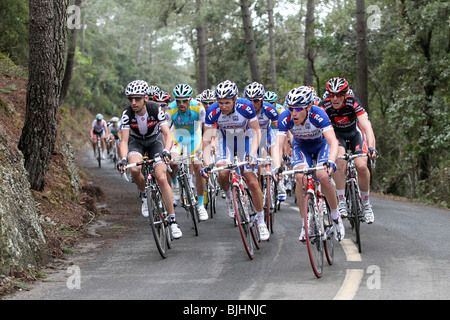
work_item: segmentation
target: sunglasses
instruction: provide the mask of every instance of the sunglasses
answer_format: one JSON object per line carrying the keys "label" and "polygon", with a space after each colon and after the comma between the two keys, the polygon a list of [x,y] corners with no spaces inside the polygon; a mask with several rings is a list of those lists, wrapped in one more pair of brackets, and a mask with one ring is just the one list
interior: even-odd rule
{"label": "sunglasses", "polygon": [[330,93],[327,95],[331,98],[336,97],[342,97],[346,95],[346,93],[338,93],[336,94]]}
{"label": "sunglasses", "polygon": [[182,99],[177,99],[176,102],[179,103],[187,103],[191,100],[190,99],[186,99],[180,100]]}
{"label": "sunglasses", "polygon": [[163,108],[167,106],[167,103],[157,103]]}
{"label": "sunglasses", "polygon": [[214,103],[214,101],[202,101],[203,104],[210,105]]}
{"label": "sunglasses", "polygon": [[291,111],[301,112],[304,108],[305,110],[307,106],[301,107],[301,106],[299,107],[288,107],[289,111],[293,112]]}
{"label": "sunglasses", "polygon": [[128,97],[128,99],[131,103],[134,99],[135,102],[137,102],[141,101],[144,97]]}

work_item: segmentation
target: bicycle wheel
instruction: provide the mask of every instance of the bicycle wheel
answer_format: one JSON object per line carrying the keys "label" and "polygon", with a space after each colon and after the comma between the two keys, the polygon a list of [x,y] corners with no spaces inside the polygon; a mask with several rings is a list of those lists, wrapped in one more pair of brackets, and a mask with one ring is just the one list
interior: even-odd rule
{"label": "bicycle wheel", "polygon": [[323,244],[323,240],[321,242],[320,231],[316,217],[315,210],[315,203],[314,205],[315,198],[311,194],[307,194],[305,198],[305,204],[304,213],[306,214],[305,225],[305,231],[306,243],[309,257],[310,261],[313,271],[317,278],[319,278],[322,276],[323,266],[323,253],[324,249]]}
{"label": "bicycle wheel", "polygon": [[192,225],[196,236],[198,236],[198,230],[197,221],[199,221],[199,214],[198,210],[197,205],[194,199],[192,190],[189,183],[188,179],[186,175],[184,175],[182,179],[182,187],[185,200],[185,208],[187,212],[188,216],[192,222]]}
{"label": "bicycle wheel", "polygon": [[168,242],[166,224],[163,211],[163,201],[159,193],[152,192],[151,196],[147,197],[149,212],[149,221],[154,239],[158,250],[160,254],[165,259],[167,255],[167,246]]}
{"label": "bicycle wheel", "polygon": [[208,200],[209,214],[210,218],[214,218],[213,217],[216,212],[217,192],[214,182],[214,178],[212,175],[209,179],[207,186],[208,190],[207,197],[208,195]]}
{"label": "bicycle wheel", "polygon": [[101,169],[101,143],[99,139],[97,141],[97,157],[98,165]]}
{"label": "bicycle wheel", "polygon": [[265,222],[270,231],[272,208],[271,210],[272,205],[271,190],[270,180],[270,176],[268,175],[264,178],[263,185],[263,192],[265,203],[265,208],[264,206],[265,212]]}
{"label": "bicycle wheel", "polygon": [[334,240],[333,227],[331,217],[331,211],[328,203],[325,197],[322,197],[324,204],[322,205],[323,223],[324,233],[325,231],[324,250],[325,254],[328,264],[331,265],[333,264],[334,254]]}
{"label": "bicycle wheel", "polygon": [[256,210],[253,203],[250,192],[247,188],[246,190],[246,194],[245,201],[247,203],[248,211],[250,215],[249,219],[250,223],[250,229],[253,241],[257,249],[260,249],[260,242],[261,242],[257,226],[256,215]]}
{"label": "bicycle wheel", "polygon": [[351,210],[353,218],[354,228],[356,237],[356,241],[359,253],[361,253],[361,248],[360,225],[360,219],[362,215],[362,208],[360,200],[356,183],[353,180],[350,184],[349,191],[350,196]]}
{"label": "bicycle wheel", "polygon": [[234,186],[232,189],[233,199],[235,214],[236,223],[239,229],[244,246],[245,249],[250,259],[253,260],[254,258],[254,253],[253,242],[250,229],[249,217],[248,212],[245,211],[244,205],[241,196],[241,191],[238,187]]}

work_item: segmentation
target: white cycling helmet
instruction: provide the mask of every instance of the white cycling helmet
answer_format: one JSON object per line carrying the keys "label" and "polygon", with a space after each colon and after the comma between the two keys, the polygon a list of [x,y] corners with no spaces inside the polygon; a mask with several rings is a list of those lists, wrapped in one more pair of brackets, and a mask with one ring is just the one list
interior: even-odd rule
{"label": "white cycling helmet", "polygon": [[114,117],[109,121],[113,123],[115,122],[119,122],[119,118],[118,117]]}
{"label": "white cycling helmet", "polygon": [[179,84],[174,88],[173,92],[175,99],[179,98],[190,97],[192,96],[193,89],[187,84]]}
{"label": "white cycling helmet", "polygon": [[129,96],[130,95],[147,95],[148,93],[149,87],[146,81],[140,80],[135,80],[128,84],[125,90],[125,95]]}
{"label": "white cycling helmet", "polygon": [[257,99],[261,99],[264,97],[265,91],[264,86],[261,84],[257,82],[253,82],[246,87],[244,91],[244,94],[246,98],[252,100]]}
{"label": "white cycling helmet", "polygon": [[337,77],[330,79],[326,84],[327,91],[330,93],[336,94],[341,93],[345,93],[347,92],[349,88],[349,84],[346,79]]}
{"label": "white cycling helmet", "polygon": [[287,94],[285,104],[289,106],[301,106],[305,108],[314,101],[315,97],[315,93],[313,88],[306,86],[302,86],[293,89]]}
{"label": "white cycling helmet", "polygon": [[210,89],[205,89],[201,94],[201,101],[215,101],[216,99],[216,97],[214,91]]}
{"label": "white cycling helmet", "polygon": [[222,99],[233,98],[237,96],[238,92],[238,90],[237,85],[229,80],[227,80],[218,84],[215,89],[215,94],[217,99]]}

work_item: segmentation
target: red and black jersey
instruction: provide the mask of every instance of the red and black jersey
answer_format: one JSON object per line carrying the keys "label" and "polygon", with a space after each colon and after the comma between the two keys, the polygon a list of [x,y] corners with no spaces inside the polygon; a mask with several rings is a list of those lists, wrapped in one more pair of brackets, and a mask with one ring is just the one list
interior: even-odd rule
{"label": "red and black jersey", "polygon": [[141,116],[137,115],[133,110],[131,106],[124,110],[121,121],[122,125],[122,129],[130,129],[130,135],[141,138],[145,138],[158,136],[161,132],[161,128],[160,128],[163,123],[167,123],[164,112],[160,106],[160,105],[152,101],[148,101],[146,104],[147,111],[145,115]]}
{"label": "red and black jersey", "polygon": [[357,117],[366,113],[360,102],[356,97],[352,96],[347,96],[343,103],[343,107],[339,109],[333,108],[330,98],[326,98],[326,99],[320,102],[319,106],[323,108],[327,114],[334,129],[339,132],[349,132],[355,130],[357,125]]}

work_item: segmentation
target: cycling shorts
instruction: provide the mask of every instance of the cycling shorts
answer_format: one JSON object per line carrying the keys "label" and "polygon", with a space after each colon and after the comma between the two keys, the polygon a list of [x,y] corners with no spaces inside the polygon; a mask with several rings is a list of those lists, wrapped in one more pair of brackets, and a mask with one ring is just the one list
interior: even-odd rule
{"label": "cycling shorts", "polygon": [[[252,142],[252,137],[246,133],[244,137],[242,134],[237,135],[230,134],[224,135],[221,130],[218,135],[218,148],[216,154],[216,164],[229,164],[233,162],[234,156],[236,153],[239,162],[245,161],[245,157],[250,153]],[[251,166],[247,165],[244,168],[244,172],[251,172],[252,170]],[[230,133],[231,129],[227,131]]]}
{"label": "cycling shorts", "polygon": [[[161,135],[156,136],[156,138],[144,139],[130,135],[128,145],[128,157],[134,154],[138,154],[142,157],[147,154],[150,160],[160,156],[165,147],[163,139]],[[158,161],[154,163],[154,166],[162,162]]]}
{"label": "cycling shorts", "polygon": [[349,132],[341,132],[334,130],[340,146],[346,150],[350,149],[353,154],[360,154],[368,152],[368,148],[366,136],[362,128],[358,124],[354,130]]}
{"label": "cycling shorts", "polygon": [[103,130],[100,132],[98,132],[94,130],[93,133],[94,135],[98,136],[102,137],[101,136],[105,135],[105,131]]}
{"label": "cycling shorts", "polygon": [[305,144],[299,143],[294,140],[293,148],[292,153],[292,168],[295,169],[298,167],[306,165],[311,168],[313,157],[316,161],[316,166],[323,163],[328,160],[329,154],[329,145],[324,138],[321,142],[313,144]]}
{"label": "cycling shorts", "polygon": [[[201,149],[202,140],[199,131],[192,133],[190,131],[181,129],[177,129],[172,133],[173,139],[173,145],[170,151],[172,153],[181,154],[183,146],[187,145],[188,149],[188,153],[195,156],[197,150]],[[195,157],[194,160],[198,160]]]}

